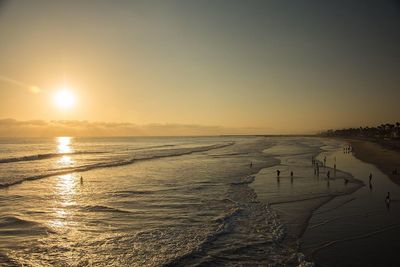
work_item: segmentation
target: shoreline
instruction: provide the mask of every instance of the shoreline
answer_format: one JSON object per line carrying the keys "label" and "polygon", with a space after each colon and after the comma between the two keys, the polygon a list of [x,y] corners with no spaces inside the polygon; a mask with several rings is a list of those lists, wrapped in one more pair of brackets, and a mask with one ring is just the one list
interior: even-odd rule
{"label": "shoreline", "polygon": [[[338,171],[347,175],[353,185],[353,187],[341,193],[333,193],[325,195],[319,195],[314,197],[303,199],[287,200],[279,202],[268,202],[268,206],[277,214],[286,228],[286,235],[283,241],[285,245],[299,252],[303,253],[301,249],[301,240],[306,230],[309,226],[310,221],[316,211],[326,204],[339,197],[352,194],[365,186],[365,183],[360,180],[355,178],[352,174],[339,169]],[[291,218],[285,215],[285,205],[289,205],[298,203],[301,202],[305,203],[305,207],[303,207],[305,213],[295,218]],[[318,152],[312,154],[314,158],[318,158],[321,154],[326,151],[320,148]],[[311,260],[315,262],[313,258],[304,254],[308,260]],[[325,170],[329,170],[333,172],[333,168],[329,167],[324,167]],[[294,226],[292,224],[294,219],[298,224]],[[344,178],[338,177],[337,179],[342,179]],[[321,161],[318,162],[322,165]]]}
{"label": "shoreline", "polygon": [[[370,140],[366,140],[343,138],[338,138],[349,143],[353,148],[353,153],[355,157],[364,162],[369,163],[374,165],[381,171],[385,174],[396,184],[400,185],[400,151],[392,149]],[[393,171],[397,167],[397,174],[394,174]]]}

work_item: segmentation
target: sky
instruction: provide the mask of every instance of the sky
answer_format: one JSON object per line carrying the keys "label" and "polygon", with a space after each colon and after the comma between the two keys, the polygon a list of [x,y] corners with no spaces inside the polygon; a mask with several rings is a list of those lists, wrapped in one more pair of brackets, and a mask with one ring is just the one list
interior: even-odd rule
{"label": "sky", "polygon": [[[136,1],[86,1],[0,0],[0,128],[0,135],[11,135],[21,131],[63,133],[69,124],[91,127],[90,134],[96,135],[96,125],[113,125],[115,134],[189,135],[194,134],[288,134],[313,133],[327,129],[382,124],[399,120],[400,78],[400,1],[381,0],[371,1],[287,1],[182,0]],[[54,101],[54,95],[65,87],[74,94],[75,104],[69,108],[62,107]],[[34,131],[25,125],[45,127]],[[128,131],[118,128],[128,124]]]}

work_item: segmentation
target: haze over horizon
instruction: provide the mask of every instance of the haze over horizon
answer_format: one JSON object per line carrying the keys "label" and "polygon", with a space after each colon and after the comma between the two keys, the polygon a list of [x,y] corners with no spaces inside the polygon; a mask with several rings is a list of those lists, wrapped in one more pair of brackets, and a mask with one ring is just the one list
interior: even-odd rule
{"label": "haze over horizon", "polygon": [[400,6],[398,1],[190,1],[95,1],[29,1],[17,0],[13,1],[0,1],[0,84],[0,136],[76,134],[87,135],[137,135],[289,134],[312,133],[333,128],[372,126],[399,120],[398,113],[400,74]]}

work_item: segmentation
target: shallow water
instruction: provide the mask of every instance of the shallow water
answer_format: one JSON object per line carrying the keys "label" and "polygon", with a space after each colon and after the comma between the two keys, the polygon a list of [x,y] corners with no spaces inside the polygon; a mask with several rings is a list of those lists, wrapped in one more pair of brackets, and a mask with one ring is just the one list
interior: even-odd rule
{"label": "shallow water", "polygon": [[[288,250],[279,247],[281,225],[275,214],[262,205],[255,202],[256,194],[247,186],[253,179],[250,175],[265,167],[275,164],[275,160],[262,154],[262,150],[272,145],[270,139],[263,138],[143,138],[138,140],[134,139],[91,140],[57,139],[52,141],[31,140],[26,149],[25,141],[11,141],[3,142],[2,150],[7,152],[2,154],[3,161],[0,165],[2,182],[5,187],[0,190],[0,261],[2,265],[65,266],[122,266],[146,266],[202,264],[228,265],[239,260],[250,265],[258,261],[278,266],[287,256]],[[66,161],[70,166],[69,171],[54,176]],[[64,150],[60,155],[53,156],[61,145]],[[35,159],[35,154],[52,156]],[[245,257],[250,251],[254,254],[251,258]],[[20,151],[13,155],[12,149]]]}
{"label": "shallow water", "polygon": [[[13,139],[1,140],[0,155],[0,183],[4,186],[0,191],[0,265],[11,266],[119,266],[123,265],[138,266],[181,265],[198,266],[265,265],[278,266],[299,264],[296,242],[313,210],[334,197],[356,190],[362,185],[352,177],[341,158],[337,158],[339,169],[322,168],[319,176],[314,175],[310,158],[321,153],[334,153],[343,143],[316,138],[226,137],[178,137],[174,138],[92,138],[80,139],[68,138],[46,139]],[[281,169],[281,177],[277,181],[275,169]],[[328,170],[333,174],[330,180],[325,177]],[[295,173],[292,180],[289,174],[291,170]],[[348,184],[343,183],[344,178],[351,180]]]}
{"label": "shallow water", "polygon": [[[312,211],[331,199],[336,196],[349,193],[359,188],[361,185],[357,180],[353,179],[350,173],[343,172],[338,168],[335,170],[328,166],[320,168],[319,176],[315,174],[312,162],[312,158],[318,156],[321,152],[334,150],[342,147],[343,143],[315,138],[312,139],[288,138],[277,139],[274,146],[263,152],[279,160],[279,164],[263,169],[257,174],[255,182],[251,186],[256,192],[260,201],[267,203],[279,214],[287,229],[287,241],[296,242],[303,232]],[[280,170],[280,177],[278,180],[276,170]],[[330,180],[327,177],[328,170],[331,174]],[[320,158],[319,164],[323,165],[323,160]],[[344,183],[344,179],[348,179],[350,183]],[[293,179],[289,174],[293,172]]]}
{"label": "shallow water", "polygon": [[[340,149],[327,154],[330,165],[336,156],[337,165],[342,169],[353,174],[354,177],[364,182],[365,186],[349,195],[341,196],[334,199],[314,212],[310,221],[310,225],[302,238],[302,249],[305,253],[313,256],[315,260],[325,266],[398,266],[398,258],[396,253],[400,248],[398,240],[400,233],[400,187],[374,166],[363,162],[357,159],[351,154],[346,154]],[[385,202],[386,192],[390,192],[393,200],[388,207]],[[369,173],[373,174],[372,184],[369,184]],[[325,156],[321,153],[320,157]]]}

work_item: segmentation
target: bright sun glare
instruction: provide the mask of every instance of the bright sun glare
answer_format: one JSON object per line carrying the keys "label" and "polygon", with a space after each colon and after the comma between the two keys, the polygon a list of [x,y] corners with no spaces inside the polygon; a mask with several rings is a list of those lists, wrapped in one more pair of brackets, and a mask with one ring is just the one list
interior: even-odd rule
{"label": "bright sun glare", "polygon": [[54,94],[54,101],[57,107],[62,108],[69,108],[73,106],[74,106],[75,102],[76,101],[75,96],[71,90],[67,88],[63,88],[59,90]]}

